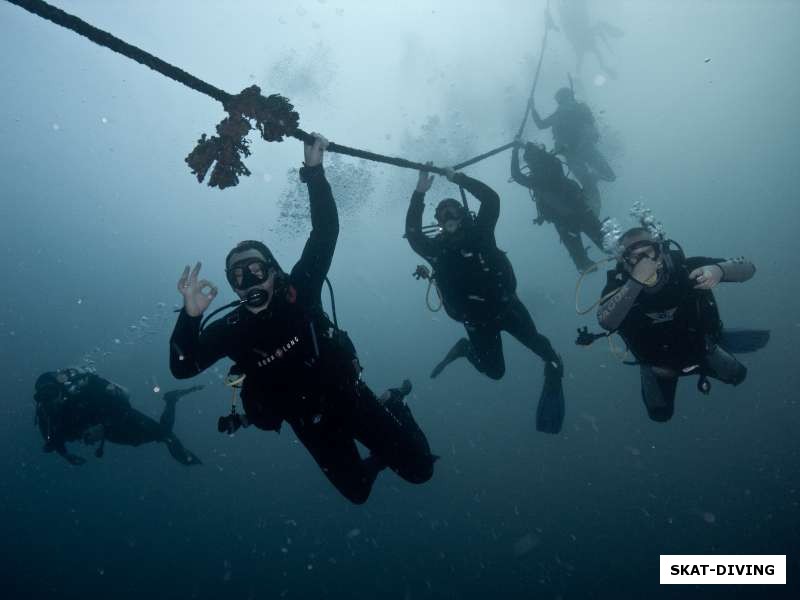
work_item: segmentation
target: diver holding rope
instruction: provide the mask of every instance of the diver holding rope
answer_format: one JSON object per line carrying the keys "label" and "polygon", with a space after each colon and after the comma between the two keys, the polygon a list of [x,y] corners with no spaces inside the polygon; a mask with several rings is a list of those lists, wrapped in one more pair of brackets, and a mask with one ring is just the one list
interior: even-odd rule
{"label": "diver holding rope", "polygon": [[[403,399],[412,389],[407,382],[378,399],[361,378],[361,368],[354,346],[345,332],[323,312],[321,293],[334,253],[339,231],[337,208],[322,165],[326,140],[315,133],[313,144],[305,144],[305,162],[299,177],[308,185],[312,229],[299,260],[289,274],[283,270],[270,250],[261,241],[242,241],[226,257],[226,279],[240,298],[235,309],[201,329],[202,316],[218,292],[210,281],[199,279],[200,262],[191,270],[187,265],[177,285],[185,301],[170,341],[170,368],[175,378],[192,378],[226,356],[236,363],[227,381],[233,392],[230,414],[218,421],[218,431],[231,434],[243,426],[254,425],[262,430],[278,431],[285,420],[334,486],[354,504],[365,503],[380,471],[388,466],[409,483],[424,483],[432,477],[435,458],[423,433]],[[236,411],[236,388],[239,386],[244,416]],[[362,443],[371,453],[362,459],[355,441]]]}
{"label": "diver holding rope", "polygon": [[502,378],[505,372],[501,332],[508,332],[545,362],[544,383],[537,410],[537,430],[548,433],[559,433],[564,417],[564,399],[562,385],[563,363],[548,339],[539,333],[528,311],[516,294],[516,280],[513,268],[505,253],[496,246],[495,228],[500,212],[500,199],[496,192],[485,184],[462,173],[448,170],[448,179],[473,195],[481,203],[477,215],[472,216],[465,204],[453,198],[446,198],[437,205],[435,215],[438,225],[430,238],[422,224],[425,195],[432,185],[433,176],[421,170],[416,188],[411,198],[406,218],[405,235],[412,249],[432,266],[433,272],[418,269],[416,274],[434,284],[447,314],[453,319],[464,324],[468,337],[459,339],[445,357],[432,371],[431,377],[436,378],[451,362],[465,357],[478,371],[495,380]]}
{"label": "diver holding rope", "polygon": [[[514,181],[528,189],[536,206],[538,215],[534,223],[540,225],[546,222],[552,223],[578,271],[586,270],[592,264],[582,239],[582,233],[602,251],[602,224],[590,206],[590,200],[584,188],[565,174],[561,160],[553,153],[547,151],[544,147],[530,142],[523,144],[520,138],[516,138],[511,160],[511,174]],[[530,172],[526,175],[520,167],[519,156],[519,148],[524,148],[523,157]]]}

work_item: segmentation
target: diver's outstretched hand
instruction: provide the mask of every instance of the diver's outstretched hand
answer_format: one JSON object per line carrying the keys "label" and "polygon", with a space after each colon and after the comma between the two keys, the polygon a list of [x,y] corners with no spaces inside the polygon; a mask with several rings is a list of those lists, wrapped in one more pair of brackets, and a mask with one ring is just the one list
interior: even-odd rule
{"label": "diver's outstretched hand", "polygon": [[713,288],[722,280],[723,272],[719,266],[715,265],[710,265],[694,269],[689,275],[690,280],[696,281],[697,285],[694,286],[694,289],[709,290]]}
{"label": "diver's outstretched hand", "polygon": [[[435,177],[435,175],[431,173],[426,171],[420,170],[419,173],[418,180],[416,188],[416,192],[422,193],[426,193],[431,187]],[[426,166],[432,166],[432,161],[426,162]]]}
{"label": "diver's outstretched hand", "polygon": [[327,139],[319,133],[314,132],[310,135],[314,138],[313,144],[306,143],[304,146],[304,163],[306,167],[314,167],[323,163],[324,150],[328,147],[329,143]]}
{"label": "diver's outstretched hand", "polygon": [[194,317],[201,316],[217,295],[218,291],[217,287],[209,281],[204,279],[198,281],[198,276],[202,265],[199,261],[191,271],[189,265],[186,266],[178,282],[177,287],[184,299],[184,308],[188,315]]}

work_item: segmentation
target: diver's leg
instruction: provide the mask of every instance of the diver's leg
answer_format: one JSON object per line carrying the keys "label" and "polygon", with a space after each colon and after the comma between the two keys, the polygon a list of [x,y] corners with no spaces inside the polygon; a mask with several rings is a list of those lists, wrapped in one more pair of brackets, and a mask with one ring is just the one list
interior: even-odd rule
{"label": "diver's leg", "polygon": [[200,385],[189,388],[168,391],[164,393],[163,398],[165,405],[164,409],[160,418],[160,424],[168,431],[172,431],[174,426],[175,418],[175,410],[177,401],[184,396],[199,390],[203,389],[204,386]]}
{"label": "diver's leg", "polygon": [[367,500],[378,473],[386,466],[378,457],[372,456],[362,460],[352,434],[338,414],[330,416],[322,415],[317,418],[292,418],[287,420],[297,436],[312,456],[328,479],[342,495],[355,504],[363,504]]}
{"label": "diver's leg", "polygon": [[565,412],[565,402],[562,383],[563,375],[563,365],[561,360],[554,350],[549,340],[539,333],[528,310],[519,299],[515,297],[502,319],[504,329],[545,361],[543,386],[538,401],[536,419],[537,430],[546,433],[556,434],[560,432],[563,424]]}
{"label": "diver's leg", "polygon": [[581,237],[580,231],[575,231],[571,228],[561,223],[554,224],[561,240],[566,248],[578,271],[582,272],[591,266],[592,262],[589,258]]}
{"label": "diver's leg", "polygon": [[389,391],[379,400],[365,384],[361,383],[356,390],[357,398],[355,410],[348,421],[356,438],[368,448],[372,454],[410,483],[424,483],[432,477],[435,458],[431,453],[427,438],[415,420],[411,411],[404,401],[405,391],[394,389]]}
{"label": "diver's leg", "polygon": [[431,378],[435,378],[451,363],[460,358],[467,358],[472,365],[480,372],[493,379],[501,379],[504,373],[505,366],[499,329],[489,324],[464,324],[469,338],[460,338],[445,357],[434,369],[431,374]]}
{"label": "diver's leg", "polygon": [[548,338],[539,333],[529,312],[519,298],[515,296],[510,302],[500,321],[502,328],[546,362],[560,363],[560,359],[551,344]]}
{"label": "diver's leg", "polygon": [[653,421],[666,422],[672,418],[674,411],[675,394],[678,380],[678,376],[665,377],[656,375],[652,367],[641,365],[640,368],[642,397],[649,416]]}
{"label": "diver's leg", "polygon": [[110,421],[106,428],[106,440],[123,445],[138,446],[145,443],[156,442],[164,442],[171,456],[183,465],[198,465],[202,463],[192,452],[185,448],[175,434],[164,427],[161,423],[134,409],[130,408],[122,414],[118,415]]}
{"label": "diver's leg", "polygon": [[505,372],[505,364],[500,329],[495,323],[470,324],[465,324],[469,338],[471,352],[467,355],[468,359],[478,371],[495,380],[501,379]]}
{"label": "diver's leg", "polygon": [[126,410],[114,413],[106,421],[105,427],[107,440],[113,443],[124,445],[137,446],[147,443],[164,441],[170,433],[159,422],[133,408],[129,408]]}
{"label": "diver's leg", "polygon": [[437,378],[447,366],[460,358],[467,358],[472,352],[470,341],[466,338],[460,338],[448,352],[444,358],[436,365],[430,375],[431,378]]}
{"label": "diver's leg", "polygon": [[612,182],[616,180],[616,175],[606,159],[595,144],[587,144],[583,151],[584,159],[601,180]]}
{"label": "diver's leg", "polygon": [[588,208],[595,217],[599,216],[601,208],[601,199],[598,185],[597,184],[598,178],[592,174],[582,186],[586,202]]}
{"label": "diver's leg", "polygon": [[709,376],[733,385],[737,385],[743,382],[747,374],[747,368],[741,363],[731,354],[718,345],[704,358],[702,371]]}
{"label": "diver's leg", "polygon": [[606,72],[609,78],[613,80],[617,79],[617,74],[615,70],[607,65],[601,52],[596,43],[593,42],[591,50],[593,54],[594,54],[601,69]]}
{"label": "diver's leg", "polygon": [[585,203],[588,207],[595,215],[599,215],[601,208],[601,198],[598,183],[599,177],[590,167],[584,154],[585,143],[571,151],[565,156],[569,168],[571,172],[580,185]]}
{"label": "diver's leg", "polygon": [[596,176],[592,173],[587,164],[585,159],[579,151],[573,149],[565,153],[565,159],[569,170],[578,182],[582,189],[586,190],[596,184]]}
{"label": "diver's leg", "polygon": [[599,250],[604,251],[603,242],[602,224],[596,214],[587,212],[582,219],[582,231],[594,244]]}

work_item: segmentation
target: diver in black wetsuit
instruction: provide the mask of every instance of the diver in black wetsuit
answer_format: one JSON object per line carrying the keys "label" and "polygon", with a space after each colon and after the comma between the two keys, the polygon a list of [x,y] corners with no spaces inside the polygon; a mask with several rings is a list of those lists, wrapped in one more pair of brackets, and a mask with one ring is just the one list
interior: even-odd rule
{"label": "diver in black wetsuit", "polygon": [[554,113],[542,120],[532,102],[531,111],[535,123],[540,130],[552,128],[555,153],[564,155],[569,168],[583,188],[590,202],[590,207],[595,214],[599,214],[601,203],[597,180],[612,182],[616,180],[616,175],[604,156],[597,147],[600,137],[592,111],[586,104],[576,101],[572,89],[564,87],[558,90],[555,95],[558,107]]}
{"label": "diver in black wetsuit", "polygon": [[519,163],[519,148],[524,145],[519,141],[512,152],[511,167],[511,174],[514,181],[530,189],[537,207],[538,216],[534,223],[550,222],[554,224],[562,242],[566,247],[574,263],[579,271],[583,271],[594,263],[589,259],[581,238],[583,232],[601,251],[603,236],[599,219],[589,207],[588,199],[583,190],[577,183],[565,175],[561,161],[553,154],[546,151],[544,147],[531,143],[525,144],[523,156],[530,170],[528,176],[521,171]]}
{"label": "diver in black wetsuit", "polygon": [[99,458],[103,455],[105,440],[115,444],[135,446],[152,442],[164,442],[174,459],[187,466],[201,464],[200,460],[184,447],[172,431],[175,419],[175,406],[178,398],[203,388],[199,385],[188,389],[171,391],[164,394],[165,407],[159,422],[131,407],[127,390],[90,372],[78,369],[64,369],[45,373],[39,376],[35,384],[36,422],[45,441],[44,452],[55,451],[73,465],[83,464],[86,459],[68,452],[66,442],[81,441],[88,445],[100,443],[94,454]]}
{"label": "diver in black wetsuit", "polygon": [[496,245],[495,228],[500,212],[500,200],[496,192],[483,183],[460,173],[449,171],[448,179],[469,192],[482,203],[474,220],[463,205],[450,197],[438,203],[435,214],[442,232],[433,238],[426,237],[421,228],[425,194],[430,188],[434,177],[421,172],[407,212],[405,234],[412,249],[432,265],[434,272],[432,276],[440,292],[445,310],[450,317],[464,324],[468,337],[460,339],[432,372],[431,377],[437,377],[447,365],[459,358],[466,357],[477,370],[493,379],[500,379],[506,370],[500,333],[505,330],[545,361],[545,384],[540,402],[537,422],[540,430],[555,433],[560,430],[564,414],[564,404],[562,386],[563,364],[547,338],[539,333],[528,311],[516,294],[516,278],[510,261]]}
{"label": "diver in black wetsuit", "polygon": [[[721,282],[745,282],[755,274],[755,265],[743,259],[727,260],[704,257],[684,257],[681,250],[669,250],[668,244],[656,238],[645,228],[638,227],[628,231],[620,238],[621,258],[616,268],[608,272],[606,284],[598,311],[598,321],[603,328],[621,335],[640,366],[642,396],[650,418],[656,421],[667,421],[673,416],[676,386],[679,376],[698,374],[702,377],[697,387],[706,394],[710,388],[706,376],[735,385],[744,381],[747,370],[731,353],[736,352],[749,352],[759,348],[740,346],[723,328],[711,289]],[[762,347],[768,338],[768,332],[739,332],[758,335]]]}
{"label": "diver in black wetsuit", "polygon": [[[300,169],[300,179],[308,184],[312,229],[300,258],[289,274],[283,271],[269,249],[259,241],[242,242],[230,252],[225,262],[228,281],[243,301],[239,307],[201,331],[201,316],[218,292],[207,280],[198,280],[199,262],[191,272],[187,266],[177,286],[185,301],[170,342],[170,368],[175,378],[192,378],[225,356],[235,361],[237,372],[245,374],[241,394],[246,417],[220,422],[220,430],[233,431],[241,425],[252,424],[262,429],[278,431],[286,420],[334,486],[353,503],[366,502],[379,471],[387,466],[411,483],[424,483],[432,477],[434,460],[425,437],[402,398],[410,391],[410,385],[390,391],[379,400],[361,379],[355,350],[344,332],[335,327],[323,312],[321,293],[334,253],[339,230],[337,208],[322,166],[323,151],[328,142],[315,134],[315,144],[305,146],[305,166]],[[355,441],[367,447],[372,454],[362,460]]]}

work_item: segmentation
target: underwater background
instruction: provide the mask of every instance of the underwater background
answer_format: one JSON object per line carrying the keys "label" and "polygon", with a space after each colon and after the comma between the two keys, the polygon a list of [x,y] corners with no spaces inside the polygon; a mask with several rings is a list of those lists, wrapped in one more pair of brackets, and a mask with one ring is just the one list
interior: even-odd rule
{"label": "underwater background", "polygon": [[[247,163],[253,174],[224,192],[198,184],[183,161],[202,132],[211,132],[224,113],[214,101],[6,2],[0,2],[0,262],[3,296],[0,306],[0,441],[0,533],[3,598],[351,598],[355,599],[600,598],[796,598],[800,593],[800,403],[798,285],[798,210],[800,3],[791,1],[589,1],[588,12],[625,32],[602,49],[616,79],[589,56],[578,74],[572,47],[560,32],[551,31],[535,97],[543,116],[556,108],[552,95],[573,74],[577,98],[590,104],[600,122],[604,149],[619,179],[602,187],[603,215],[626,219],[635,200],[647,205],[688,255],[747,256],[759,269],[751,283],[722,285],[716,292],[726,326],[772,329],[772,341],[762,352],[742,357],[750,372],[738,388],[715,382],[710,396],[699,395],[693,378],[680,381],[675,419],[665,425],[649,421],[640,398],[638,369],[622,365],[602,342],[587,349],[573,345],[577,326],[597,327],[593,315],[575,316],[576,271],[552,226],[534,226],[535,210],[526,190],[510,181],[507,152],[465,170],[498,190],[502,204],[496,238],[515,266],[521,298],[566,363],[567,422],[558,437],[535,432],[534,416],[543,374],[541,362],[509,337],[503,338],[508,369],[502,381],[490,381],[461,360],[434,382],[427,374],[462,332],[463,326],[425,308],[425,284],[410,277],[419,261],[401,235],[416,172],[327,154],[324,163],[340,209],[341,233],[331,272],[340,321],[358,347],[367,383],[378,392],[408,377],[416,384],[409,403],[439,459],[431,482],[411,487],[389,471],[380,475],[367,504],[354,507],[331,486],[286,425],[280,435],[250,428],[230,437],[216,433],[216,419],[230,409],[224,361],[192,381],[207,387],[179,402],[176,433],[205,465],[185,470],[158,445],[109,446],[102,461],[76,443],[71,447],[89,460],[80,469],[41,451],[42,440],[33,425],[32,383],[40,372],[84,363],[131,390],[133,406],[156,417],[164,404],[155,389],[185,388],[168,374],[168,340],[180,298],[174,286],[185,264],[203,260],[205,276],[221,286],[214,308],[234,297],[224,279],[224,255],[239,239],[263,239],[286,269],[296,261],[310,227],[306,192],[296,179],[304,149],[295,139],[273,144],[254,138]],[[381,2],[326,0],[262,2],[58,0],[56,5],[232,93],[253,84],[291,98],[305,131],[319,131],[335,142],[440,165],[454,164],[511,140],[522,117],[544,29],[544,1]],[[787,554],[787,586],[658,586],[659,554]],[[424,219],[432,220],[431,204],[458,191],[437,177]],[[599,296],[603,280],[594,274],[581,287],[583,306]],[[551,136],[529,124],[525,137],[552,146]],[[553,0],[554,21],[569,7]]]}

